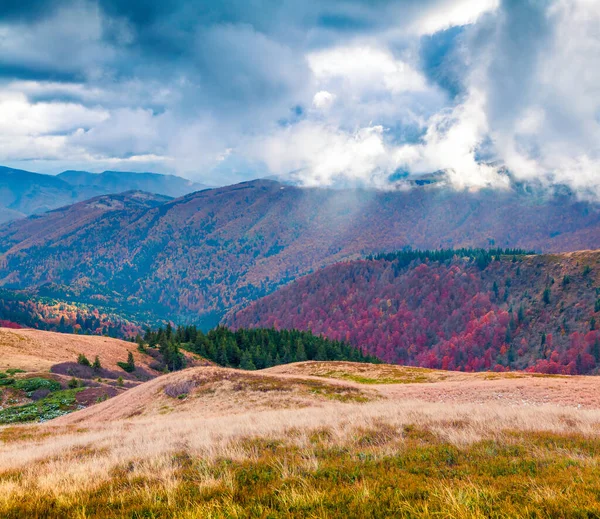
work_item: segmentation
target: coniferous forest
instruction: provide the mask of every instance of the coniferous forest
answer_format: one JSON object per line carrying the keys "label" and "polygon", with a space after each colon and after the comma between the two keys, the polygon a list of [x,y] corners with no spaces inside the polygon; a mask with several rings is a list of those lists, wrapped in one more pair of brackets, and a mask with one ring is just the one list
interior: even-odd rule
{"label": "coniferous forest", "polygon": [[257,329],[239,329],[235,332],[221,325],[205,334],[195,326],[181,326],[174,330],[170,324],[166,327],[147,331],[143,340],[149,347],[158,348],[168,369],[174,371],[185,367],[185,360],[179,349],[191,351],[221,366],[251,370],[267,368],[277,365],[310,360],[327,361],[331,360],[376,363],[380,362],[376,357],[364,354],[357,348],[340,341],[336,341],[314,335],[309,332],[293,330]]}

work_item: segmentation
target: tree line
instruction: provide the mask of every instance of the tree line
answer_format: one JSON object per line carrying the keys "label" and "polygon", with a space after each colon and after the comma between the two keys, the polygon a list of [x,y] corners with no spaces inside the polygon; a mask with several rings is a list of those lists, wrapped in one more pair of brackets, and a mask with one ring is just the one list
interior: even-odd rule
{"label": "tree line", "polygon": [[451,260],[456,257],[474,260],[478,267],[482,270],[488,266],[494,259],[498,259],[502,256],[512,256],[515,262],[519,256],[537,254],[533,251],[529,251],[518,248],[493,248],[489,249],[477,248],[460,248],[454,249],[415,250],[409,249],[367,256],[367,260],[383,260],[393,262],[400,268],[408,267],[415,260],[422,262],[428,261],[433,262],[443,262]]}
{"label": "tree line", "polygon": [[282,364],[310,360],[327,361],[331,360],[376,363],[380,362],[376,357],[365,354],[357,348],[341,341],[331,340],[304,331],[294,330],[254,329],[240,329],[233,331],[226,327],[220,326],[205,334],[195,326],[180,326],[174,330],[170,324],[155,330],[147,330],[142,341],[151,347],[158,348],[168,369],[172,371],[185,367],[185,359],[180,350],[184,349],[197,354],[222,366],[249,370],[262,369]]}

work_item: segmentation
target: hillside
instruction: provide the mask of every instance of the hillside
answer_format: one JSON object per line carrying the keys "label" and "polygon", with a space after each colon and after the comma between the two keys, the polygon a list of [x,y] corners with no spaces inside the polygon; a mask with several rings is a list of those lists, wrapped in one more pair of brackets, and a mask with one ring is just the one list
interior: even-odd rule
{"label": "hillside", "polygon": [[[49,332],[29,329],[12,329],[0,328],[0,427],[4,424],[31,422],[43,422],[101,402],[160,375],[165,368],[164,359],[159,350],[139,348],[137,344],[105,337]],[[187,351],[184,355],[186,365],[191,366],[210,364]]]}
{"label": "hillside", "polygon": [[67,171],[55,176],[42,174],[0,166],[0,223],[46,212],[100,195],[114,194],[129,191],[143,191],[174,198],[207,187],[176,176],[148,173],[113,172],[109,171],[99,174],[85,172]]}
{"label": "hillside", "polygon": [[106,308],[96,305],[89,305],[50,298],[40,297],[28,292],[14,292],[0,289],[0,326],[15,328],[20,328],[24,327],[66,333],[77,333],[97,335],[106,335],[111,337],[124,338],[133,337],[144,332],[145,326],[156,323],[140,321],[136,318],[125,316],[114,309]]}
{"label": "hillside", "polygon": [[106,401],[42,424],[0,428],[0,514],[4,517],[157,517],[228,517],[252,515],[274,517],[397,517],[402,510],[405,517],[580,517],[580,511],[593,518],[600,510],[596,459],[600,447],[597,385],[591,377],[546,376],[522,373],[458,373],[384,365],[367,365],[344,362],[306,362],[252,372],[212,367],[198,367],[158,377]]}
{"label": "hillside", "polygon": [[530,369],[550,373],[597,373],[600,368],[600,250],[555,255],[503,256],[486,265],[478,265],[474,259],[456,257],[445,261],[414,260],[409,262],[404,261],[409,254],[387,255],[384,259],[362,260],[336,264],[300,279],[227,318],[226,323],[234,327],[269,327],[308,330],[335,340],[346,341],[387,362],[443,369],[472,371],[487,370]]}
{"label": "hillside", "polygon": [[355,258],[374,252],[394,250],[407,246],[423,248],[458,246],[512,246],[535,250],[560,251],[600,247],[600,207],[565,196],[538,195],[519,191],[458,192],[437,186],[421,186],[409,191],[392,192],[351,190],[303,189],[263,180],[194,193],[153,207],[93,211],[81,206],[61,210],[73,224],[53,214],[0,226],[0,286],[18,289],[48,285],[44,295],[88,301],[101,299],[108,304],[123,306],[126,311],[152,311],[160,316],[214,326],[228,309],[247,303],[308,272],[343,259]]}

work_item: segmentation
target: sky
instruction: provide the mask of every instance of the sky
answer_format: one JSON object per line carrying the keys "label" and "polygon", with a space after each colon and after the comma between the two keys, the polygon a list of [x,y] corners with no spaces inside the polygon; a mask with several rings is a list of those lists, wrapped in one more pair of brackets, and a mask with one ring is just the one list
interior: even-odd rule
{"label": "sky", "polygon": [[0,164],[54,174],[66,169],[152,171],[172,173],[217,186],[270,175],[290,177],[303,185],[324,186],[341,183],[387,187],[389,179],[444,170],[456,188],[506,187],[508,170],[514,178],[545,186],[566,185],[583,196],[600,197],[600,4],[599,0],[231,0],[224,2],[202,0],[1,0],[0,5]]}

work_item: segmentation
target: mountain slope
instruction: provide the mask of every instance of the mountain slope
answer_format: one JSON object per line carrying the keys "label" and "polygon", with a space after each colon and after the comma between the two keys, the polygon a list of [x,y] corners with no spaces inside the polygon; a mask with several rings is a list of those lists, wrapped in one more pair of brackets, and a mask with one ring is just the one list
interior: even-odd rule
{"label": "mountain slope", "polygon": [[408,246],[426,248],[499,245],[549,251],[560,251],[600,247],[600,206],[565,196],[546,197],[513,191],[459,192],[434,186],[417,187],[409,191],[386,192],[362,190],[303,189],[263,180],[194,193],[150,208],[100,211],[98,215],[87,213],[81,224],[56,223],[51,214],[38,218],[34,240],[27,221],[0,226],[0,285],[12,288],[34,287],[52,283],[85,300],[100,295],[136,309],[148,310],[173,318],[215,324],[226,310],[259,298],[298,276],[340,260]]}
{"label": "mountain slope", "polygon": [[482,268],[473,260],[456,257],[442,262],[416,259],[406,266],[402,254],[375,260],[365,260],[336,264],[300,279],[227,318],[225,322],[233,327],[269,327],[308,330],[335,340],[346,341],[388,362],[443,369],[478,370],[532,369],[552,373],[596,373],[600,367],[600,250],[574,253],[518,257],[504,256]]}
{"label": "mountain slope", "polygon": [[74,186],[93,187],[105,193],[118,193],[126,191],[135,190],[161,194],[172,197],[178,197],[196,191],[207,189],[206,185],[195,183],[187,179],[171,175],[165,175],[153,173],[144,173],[113,171],[106,171],[97,174],[83,171],[76,171],[70,170],[61,173],[56,177]]}

